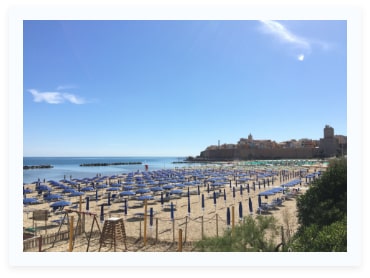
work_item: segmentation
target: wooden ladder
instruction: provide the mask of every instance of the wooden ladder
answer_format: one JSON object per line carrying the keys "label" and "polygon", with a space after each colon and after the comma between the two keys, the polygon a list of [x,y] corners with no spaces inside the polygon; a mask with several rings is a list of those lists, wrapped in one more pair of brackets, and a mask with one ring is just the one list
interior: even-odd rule
{"label": "wooden ladder", "polygon": [[126,248],[123,250],[127,251],[126,237],[125,228],[123,220],[123,218],[118,218],[114,217],[106,220],[105,220],[102,232],[100,239],[100,243],[99,252],[100,252],[101,247],[107,243],[109,243],[114,246],[114,252],[116,252],[116,249],[117,243],[122,242]]}

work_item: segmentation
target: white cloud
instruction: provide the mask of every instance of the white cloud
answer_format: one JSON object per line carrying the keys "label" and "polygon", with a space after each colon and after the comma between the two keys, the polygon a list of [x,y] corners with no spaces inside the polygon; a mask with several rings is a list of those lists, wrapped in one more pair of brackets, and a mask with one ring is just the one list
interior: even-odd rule
{"label": "white cloud", "polygon": [[32,95],[35,102],[45,102],[51,104],[59,104],[63,103],[67,101],[74,104],[83,104],[87,102],[84,99],[77,96],[69,93],[51,92],[38,92],[38,91],[34,89],[30,89],[29,91]]}
{"label": "white cloud", "polygon": [[292,49],[289,50],[295,52],[299,51],[298,60],[303,62],[305,56],[302,52],[307,54],[311,52],[311,43],[308,39],[298,36],[294,34],[290,31],[282,24],[276,21],[266,20],[262,20],[263,28],[264,32],[268,33],[276,37],[281,43],[289,45]]}

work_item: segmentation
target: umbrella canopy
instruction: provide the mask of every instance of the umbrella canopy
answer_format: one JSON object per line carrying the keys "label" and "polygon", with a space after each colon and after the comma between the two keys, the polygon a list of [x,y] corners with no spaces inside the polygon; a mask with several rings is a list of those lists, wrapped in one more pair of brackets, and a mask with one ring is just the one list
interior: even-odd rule
{"label": "umbrella canopy", "polygon": [[183,191],[180,189],[174,189],[170,191],[170,194],[182,194]]}
{"label": "umbrella canopy", "polygon": [[249,198],[249,208],[250,214],[253,214],[253,210],[252,201],[250,197]]}
{"label": "umbrella canopy", "polygon": [[132,191],[123,191],[118,194],[121,196],[132,196],[136,195],[136,193]]}
{"label": "umbrella canopy", "polygon": [[39,202],[38,199],[34,198],[24,198],[23,200],[23,204],[35,204]]}
{"label": "umbrella canopy", "polygon": [[151,195],[142,195],[138,197],[137,196],[137,200],[152,200],[155,198]]}
{"label": "umbrella canopy", "polygon": [[60,200],[64,198],[60,195],[58,194],[49,194],[45,196],[44,199],[44,200],[49,201]]}
{"label": "umbrella canopy", "polygon": [[56,208],[57,207],[62,207],[71,205],[71,202],[63,200],[59,201],[56,202],[51,204],[50,207]]}
{"label": "umbrella canopy", "polygon": [[75,191],[71,193],[67,196],[71,197],[75,197],[84,195],[86,193],[79,191]]}
{"label": "umbrella canopy", "polygon": [[143,194],[151,192],[150,189],[146,188],[142,188],[140,189],[139,189],[135,191],[137,195],[138,194]]}

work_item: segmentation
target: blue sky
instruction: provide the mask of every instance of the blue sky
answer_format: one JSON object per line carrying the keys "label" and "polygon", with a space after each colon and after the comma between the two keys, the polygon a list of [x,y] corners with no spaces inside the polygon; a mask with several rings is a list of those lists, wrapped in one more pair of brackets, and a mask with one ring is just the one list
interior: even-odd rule
{"label": "blue sky", "polygon": [[79,21],[26,21],[23,26],[23,156],[158,156],[196,156],[209,145],[237,142],[251,133],[255,139],[270,139],[280,142],[285,140],[307,138],[318,139],[323,137],[323,129],[326,124],[333,126],[336,134],[347,135],[347,32],[346,21],[293,20],[277,21],[233,20],[216,21],[212,20],[192,21],[167,20]]}

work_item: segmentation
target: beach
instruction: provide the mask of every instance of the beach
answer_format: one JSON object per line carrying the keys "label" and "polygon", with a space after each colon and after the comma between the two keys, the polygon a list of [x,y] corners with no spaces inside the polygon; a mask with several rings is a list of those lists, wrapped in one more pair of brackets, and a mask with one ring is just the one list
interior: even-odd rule
{"label": "beach", "polygon": [[[26,184],[23,188],[31,190],[25,197],[41,199],[47,193],[35,190],[41,184],[49,187],[51,194],[58,194],[71,203],[67,206],[54,208],[50,206],[58,200],[42,201],[37,204],[24,205],[23,222],[24,233],[31,241],[38,237],[48,238],[48,243],[42,243],[42,252],[112,252],[116,251],[139,252],[167,252],[178,251],[189,252],[193,251],[195,242],[207,237],[223,236],[224,231],[242,223],[245,217],[272,216],[276,219],[278,227],[282,227],[285,240],[297,230],[296,197],[305,192],[316,173],[317,167],[290,166],[286,167],[242,167],[232,164],[215,167],[209,166],[158,171],[138,171],[133,173],[103,177],[98,182],[90,180],[60,180],[57,186],[49,181],[40,181],[40,184]],[[109,239],[100,245],[100,236],[106,222],[115,222],[122,218],[125,237],[114,244]],[[77,191],[82,192],[80,196],[71,197],[59,184],[73,188]],[[34,220],[35,211],[47,211],[47,216],[38,220]],[[25,252],[39,252],[39,246],[26,247]],[[74,240],[70,242],[66,236],[72,229],[74,233]],[[281,234],[274,238],[277,244],[281,242]],[[265,207],[271,205],[263,211],[258,211],[258,207]],[[263,194],[274,189],[274,194]],[[134,192],[134,195],[127,195],[123,192]],[[155,191],[154,187],[159,187],[163,191]],[[281,200],[278,204],[271,206],[276,200]],[[91,191],[83,190],[93,186]],[[161,193],[165,200],[161,202]]]}

